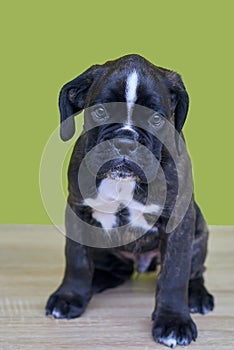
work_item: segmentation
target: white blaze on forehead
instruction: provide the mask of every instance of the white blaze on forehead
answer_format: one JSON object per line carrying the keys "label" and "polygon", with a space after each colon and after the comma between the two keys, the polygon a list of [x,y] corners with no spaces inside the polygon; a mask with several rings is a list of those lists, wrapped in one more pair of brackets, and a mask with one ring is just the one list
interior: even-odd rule
{"label": "white blaze on forehead", "polygon": [[135,70],[129,74],[127,78],[126,85],[126,99],[128,110],[128,121],[130,124],[132,110],[133,106],[137,99],[137,92],[138,80],[138,76],[136,70]]}

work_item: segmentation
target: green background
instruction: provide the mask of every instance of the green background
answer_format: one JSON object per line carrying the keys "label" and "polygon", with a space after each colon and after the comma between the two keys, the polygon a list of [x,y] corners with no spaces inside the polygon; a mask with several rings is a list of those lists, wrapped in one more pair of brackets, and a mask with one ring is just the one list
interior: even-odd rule
{"label": "green background", "polygon": [[25,223],[46,224],[50,222],[41,200],[38,180],[40,160],[45,145],[50,135],[59,123],[57,103],[58,94],[62,85],[92,65],[130,53],[141,54],[154,63],[179,72],[182,76],[190,96],[190,113],[184,129],[193,164],[196,197],[209,223],[215,225],[234,225],[233,208],[233,180],[234,176],[233,157],[233,132],[234,126],[233,99],[233,1],[225,1],[132,1],[27,1],[21,0],[2,3],[1,8],[1,135],[0,139],[1,161],[1,196],[0,223]]}

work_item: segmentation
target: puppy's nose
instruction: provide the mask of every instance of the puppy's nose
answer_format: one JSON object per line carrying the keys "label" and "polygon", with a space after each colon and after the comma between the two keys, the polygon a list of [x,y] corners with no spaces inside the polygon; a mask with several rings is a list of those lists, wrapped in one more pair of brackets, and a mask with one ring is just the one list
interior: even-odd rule
{"label": "puppy's nose", "polygon": [[134,140],[126,138],[116,138],[114,142],[115,146],[119,151],[122,155],[127,154],[130,152],[134,152],[137,148],[137,142]]}

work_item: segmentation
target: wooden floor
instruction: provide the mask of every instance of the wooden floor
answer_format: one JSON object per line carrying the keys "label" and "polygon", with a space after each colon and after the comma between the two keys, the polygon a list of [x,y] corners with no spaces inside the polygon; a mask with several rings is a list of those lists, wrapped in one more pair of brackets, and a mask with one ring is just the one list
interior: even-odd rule
{"label": "wooden floor", "polygon": [[[105,292],[94,297],[82,318],[68,321],[52,319],[44,316],[44,306],[48,296],[57,286],[61,279],[64,265],[63,251],[64,237],[54,228],[46,226],[0,226],[0,243],[1,247],[0,262],[1,271],[0,276],[0,350],[55,349],[95,349],[106,350],[119,349],[146,350],[167,348],[161,345],[154,343],[151,337],[151,322],[150,317],[154,304],[155,274],[143,275],[138,279],[133,279],[123,286]],[[216,298],[216,307],[214,312],[206,316],[197,315],[193,316],[198,327],[199,335],[197,342],[190,345],[190,349],[208,350],[213,349],[234,349],[234,228],[228,227],[212,227],[210,238],[206,277],[207,285]]]}

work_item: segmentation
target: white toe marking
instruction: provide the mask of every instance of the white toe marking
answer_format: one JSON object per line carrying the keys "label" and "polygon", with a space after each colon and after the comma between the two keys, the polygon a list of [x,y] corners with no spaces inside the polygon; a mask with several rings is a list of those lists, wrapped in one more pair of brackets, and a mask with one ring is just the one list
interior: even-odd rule
{"label": "white toe marking", "polygon": [[55,309],[53,309],[52,313],[53,317],[58,318],[62,317],[61,316],[61,314],[59,310]]}
{"label": "white toe marking", "polygon": [[158,342],[159,342],[166,345],[167,346],[173,348],[175,348],[177,344],[177,340],[176,340],[174,332],[172,332],[166,337],[160,337],[158,338]]}
{"label": "white toe marking", "polygon": [[131,72],[127,78],[126,85],[126,92],[125,90],[126,95],[126,99],[128,111],[128,122],[130,125],[132,110],[133,106],[137,99],[137,92],[138,80],[138,76],[136,71],[135,69],[132,73]]}

